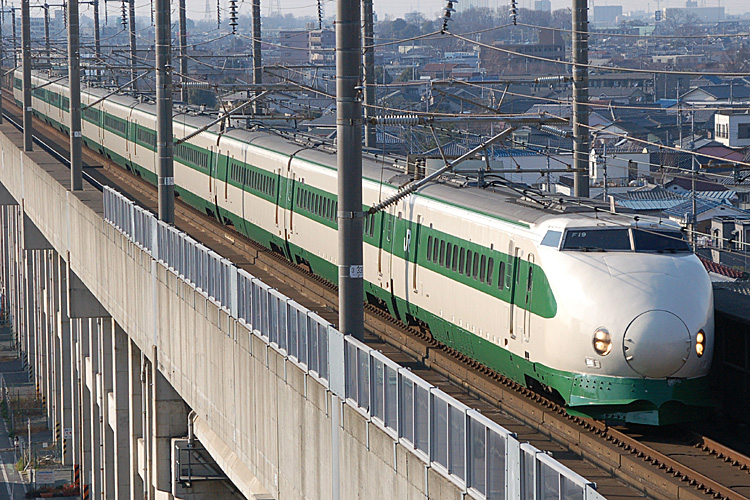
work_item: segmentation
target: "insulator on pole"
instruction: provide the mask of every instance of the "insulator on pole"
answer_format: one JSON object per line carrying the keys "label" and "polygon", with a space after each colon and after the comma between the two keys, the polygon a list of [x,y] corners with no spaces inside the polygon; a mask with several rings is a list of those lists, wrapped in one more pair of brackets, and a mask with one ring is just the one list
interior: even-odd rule
{"label": "insulator on pole", "polygon": [[372,120],[378,124],[383,125],[392,125],[415,126],[425,122],[425,119],[417,115],[383,115],[385,116],[373,117]]}
{"label": "insulator on pole", "polygon": [[151,26],[154,26],[155,22],[154,17],[154,7],[153,0],[150,0],[150,12],[151,22]]}
{"label": "insulator on pole", "polygon": [[65,28],[67,28],[68,23],[67,14],[67,2],[64,1],[63,4],[63,23]]}
{"label": "insulator on pole", "polygon": [[451,16],[455,11],[454,4],[458,3],[458,0],[448,0],[446,6],[444,10],[444,14],[442,18],[443,20],[443,24],[442,28],[441,33],[445,34],[448,30],[448,22],[452,20]]}
{"label": "insulator on pole", "polygon": [[221,0],[217,0],[217,29],[220,29],[221,27]]}
{"label": "insulator on pole", "polygon": [[571,132],[562,129],[558,127],[547,125],[540,125],[540,130],[548,133],[555,136],[564,138],[571,137]]}
{"label": "insulator on pole", "polygon": [[510,17],[512,21],[513,25],[517,25],[517,0],[511,0],[510,11]]}
{"label": "insulator on pole", "polygon": [[318,24],[318,29],[322,29],[324,13],[322,0],[317,0],[317,4]]}
{"label": "insulator on pole", "polygon": [[105,26],[108,25],[108,11],[107,0],[104,0],[104,12],[105,22]]}
{"label": "insulator on pole", "polygon": [[561,83],[570,82],[571,78],[567,76],[548,76],[544,77],[539,77],[534,80],[534,83],[538,84],[551,83],[549,84],[556,83]]}
{"label": "insulator on pole", "polygon": [[121,7],[121,22],[123,29],[123,31],[127,31],[128,26],[127,11],[128,8],[125,0],[122,0]]}
{"label": "insulator on pole", "polygon": [[230,0],[230,22],[229,22],[233,34],[237,34],[238,17],[237,0]]}

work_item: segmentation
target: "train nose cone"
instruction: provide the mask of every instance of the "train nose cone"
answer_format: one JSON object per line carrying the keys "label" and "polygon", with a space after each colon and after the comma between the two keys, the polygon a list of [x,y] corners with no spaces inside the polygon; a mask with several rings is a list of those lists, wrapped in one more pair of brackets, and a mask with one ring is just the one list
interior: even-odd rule
{"label": "train nose cone", "polygon": [[689,331],[685,324],[675,315],[669,312],[656,310],[643,313],[634,319],[626,330],[623,341],[623,348],[625,357],[630,366],[643,377],[659,378],[671,375],[678,371],[684,364],[689,356],[691,340]]}

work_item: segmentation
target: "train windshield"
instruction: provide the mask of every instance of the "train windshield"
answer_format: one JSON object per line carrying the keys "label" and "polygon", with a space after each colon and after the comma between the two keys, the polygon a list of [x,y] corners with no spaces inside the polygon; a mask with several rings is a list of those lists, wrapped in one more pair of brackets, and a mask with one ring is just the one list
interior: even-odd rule
{"label": "train windshield", "polygon": [[633,228],[633,238],[636,252],[642,252],[673,253],[682,252],[690,252],[691,250],[688,244],[684,239],[683,235],[680,231],[672,230],[667,231],[663,230],[652,230]]}
{"label": "train windshield", "polygon": [[605,228],[607,229],[595,228],[590,229],[573,229],[566,231],[564,240],[562,250],[589,251],[595,252],[612,251],[631,251],[631,245],[628,228]]}

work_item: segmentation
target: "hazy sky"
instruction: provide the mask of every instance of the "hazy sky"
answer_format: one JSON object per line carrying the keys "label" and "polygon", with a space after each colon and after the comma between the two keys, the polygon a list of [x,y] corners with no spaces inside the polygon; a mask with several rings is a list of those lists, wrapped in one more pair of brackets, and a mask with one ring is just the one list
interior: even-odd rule
{"label": "hazy sky", "polygon": [[[375,11],[381,20],[387,15],[394,17],[402,17],[406,12],[419,11],[430,17],[436,16],[445,5],[445,0],[374,0]],[[271,10],[280,12],[285,15],[290,13],[296,16],[317,16],[317,3],[313,0],[261,0],[261,9],[264,16]],[[657,7],[657,0],[589,0],[589,6],[598,5],[623,5],[623,11],[640,10],[654,11]],[[700,6],[724,6],[730,15],[750,11],[750,3],[746,0],[698,0]],[[457,0],[456,9],[459,11],[473,5],[495,8],[507,8],[511,0]],[[206,0],[187,0],[188,17],[194,19],[205,19]],[[99,6],[108,5],[108,24],[119,23],[120,1],[101,2]],[[324,0],[325,17],[335,16],[336,4],[334,0]],[[681,7],[685,5],[684,0],[659,0],[658,7]],[[148,16],[150,3],[143,0],[136,0],[138,8],[137,15]],[[251,9],[251,0],[238,0],[240,14],[249,14]],[[553,9],[570,7],[572,0],[552,0]],[[217,0],[209,0],[212,20],[216,18]],[[518,0],[520,7],[532,8],[535,0]],[[220,0],[225,20],[228,16],[228,0]],[[80,5],[82,14],[91,16],[89,5]],[[173,0],[173,6],[177,1]]]}

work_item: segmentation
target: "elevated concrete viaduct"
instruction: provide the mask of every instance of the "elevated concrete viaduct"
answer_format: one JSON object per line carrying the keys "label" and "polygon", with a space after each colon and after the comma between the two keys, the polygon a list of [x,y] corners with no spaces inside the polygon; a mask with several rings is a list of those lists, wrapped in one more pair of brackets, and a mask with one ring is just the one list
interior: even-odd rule
{"label": "elevated concrete viaduct", "polygon": [[[319,355],[331,366],[326,381],[312,373],[238,319],[237,303],[225,308],[161,263],[128,235],[104,220],[103,194],[88,184],[81,192],[69,191],[69,170],[43,151],[23,152],[23,136],[7,123],[0,125],[0,277],[13,328],[30,376],[45,402],[50,429],[57,429],[63,463],[75,466],[84,499],[246,498],[251,499],[343,499],[456,500],[464,498],[522,497],[520,456],[536,457],[535,452],[465,408],[441,406],[448,396],[412,381],[406,372],[331,333]],[[363,388],[398,372],[398,383],[416,395],[427,394],[431,403],[409,415],[407,430],[401,401],[395,418],[362,409],[376,404],[377,390],[363,403]],[[352,389],[344,385],[344,348],[348,354],[374,369],[358,375],[359,393],[350,399]],[[425,445],[420,420],[425,417],[431,426],[444,407],[447,422],[459,430],[444,442],[431,430]],[[568,471],[559,475],[580,485],[582,498],[599,498],[591,485]],[[524,462],[535,470],[559,470],[550,457],[539,455],[539,462]],[[393,386],[381,386],[388,401]]]}

